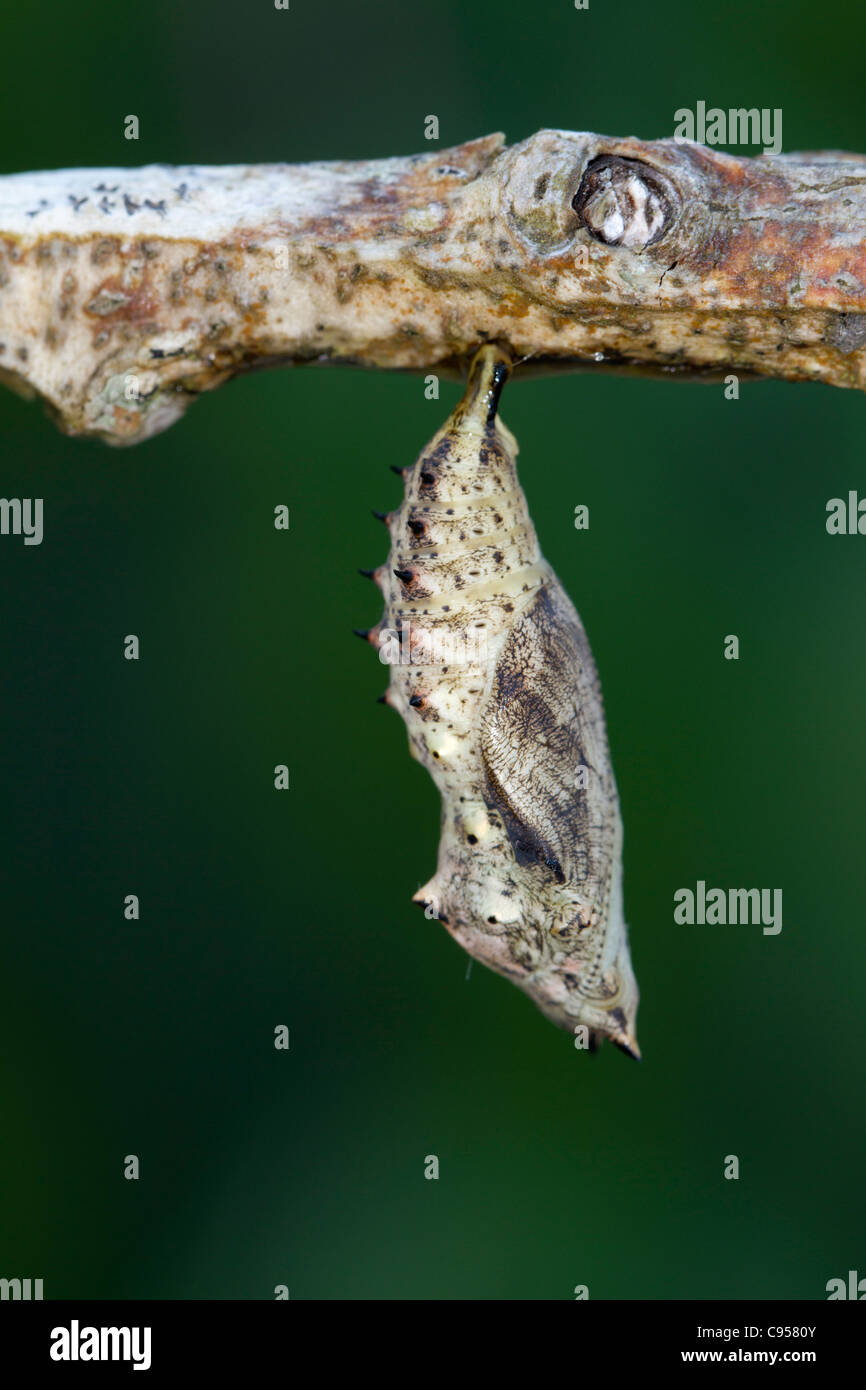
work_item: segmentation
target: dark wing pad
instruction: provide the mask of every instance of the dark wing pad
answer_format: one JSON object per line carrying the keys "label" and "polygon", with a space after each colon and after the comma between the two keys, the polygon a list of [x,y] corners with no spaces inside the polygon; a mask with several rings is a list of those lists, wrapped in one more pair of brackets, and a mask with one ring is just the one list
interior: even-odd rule
{"label": "dark wing pad", "polygon": [[[584,885],[593,898],[610,873],[613,842],[609,804],[615,792],[609,761],[598,678],[586,635],[575,609],[557,584],[543,588],[518,620],[497,663],[490,698],[481,718],[481,750],[487,785],[487,805],[501,815],[518,863],[543,865],[560,881]],[[585,767],[587,787],[581,786],[580,767]]]}

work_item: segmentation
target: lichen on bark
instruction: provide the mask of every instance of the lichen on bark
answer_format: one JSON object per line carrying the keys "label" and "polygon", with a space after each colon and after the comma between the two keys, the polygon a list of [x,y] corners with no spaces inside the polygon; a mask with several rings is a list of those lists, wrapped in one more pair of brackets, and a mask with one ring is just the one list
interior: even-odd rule
{"label": "lichen on bark", "polygon": [[0,178],[0,377],[13,388],[44,399],[63,430],[128,444],[154,435],[177,419],[191,400],[243,371],[284,364],[349,362],[379,368],[457,373],[478,342],[498,341],[518,364],[515,376],[540,369],[634,370],[674,376],[735,373],[866,387],[866,158],[836,153],[739,158],[681,140],[645,141],[547,129],[510,148],[500,134],[423,155],[352,163],[57,171]]}

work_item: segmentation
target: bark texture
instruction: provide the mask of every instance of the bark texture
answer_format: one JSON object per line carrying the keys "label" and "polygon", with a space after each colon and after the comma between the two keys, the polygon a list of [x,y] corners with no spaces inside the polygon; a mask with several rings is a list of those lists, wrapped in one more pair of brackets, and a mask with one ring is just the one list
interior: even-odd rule
{"label": "bark texture", "polygon": [[479,342],[497,341],[519,364],[516,371],[586,368],[717,375],[731,372],[866,388],[866,158],[835,152],[738,159],[696,144],[545,130],[510,148],[500,134],[423,155],[355,163],[57,171],[0,178],[0,378],[18,390],[43,397],[63,430],[127,444],[149,437],[176,421],[190,400],[242,370],[279,364],[342,362],[384,368],[456,373]]}

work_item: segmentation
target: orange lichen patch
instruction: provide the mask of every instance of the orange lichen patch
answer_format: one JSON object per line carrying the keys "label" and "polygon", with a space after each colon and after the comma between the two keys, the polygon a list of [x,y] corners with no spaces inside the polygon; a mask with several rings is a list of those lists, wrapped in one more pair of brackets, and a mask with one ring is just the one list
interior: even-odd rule
{"label": "orange lichen patch", "polygon": [[824,229],[804,222],[793,224],[767,221],[759,225],[745,224],[730,235],[720,273],[724,280],[743,296],[759,300],[763,308],[792,304],[802,308],[833,301],[849,312],[866,310],[866,244],[842,244]]}
{"label": "orange lichen patch", "polygon": [[509,293],[498,297],[496,312],[501,318],[518,319],[526,318],[530,311],[530,305],[517,294]]}
{"label": "orange lichen patch", "polygon": [[101,282],[90,300],[83,307],[83,312],[102,321],[110,320],[114,322],[139,322],[153,318],[158,307],[157,301],[144,281],[132,287],[119,276],[112,276]]}

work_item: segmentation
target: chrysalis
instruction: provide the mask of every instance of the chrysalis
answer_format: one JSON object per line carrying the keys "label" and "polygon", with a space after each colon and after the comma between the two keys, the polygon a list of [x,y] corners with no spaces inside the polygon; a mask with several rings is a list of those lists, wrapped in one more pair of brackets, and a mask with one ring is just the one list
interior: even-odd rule
{"label": "chrysalis", "polygon": [[580,618],[541,552],[516,473],[517,441],[497,417],[498,400],[510,366],[505,352],[488,344],[473,358],[465,397],[405,477],[404,501],[386,520],[392,544],[387,564],[371,574],[383,592],[386,607],[380,624],[365,634],[391,669],[386,701],[407,723],[411,751],[429,770],[443,797],[437,873],[415,896],[471,956],[514,982],[530,996],[546,1016],[594,1049],[602,1036],[639,1058],[635,1027],[638,993],[629,954],[621,887],[622,827],[596,668]]}

